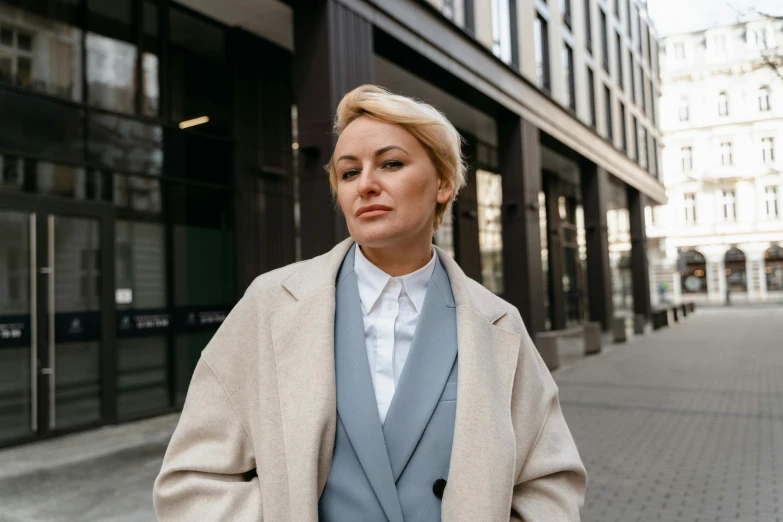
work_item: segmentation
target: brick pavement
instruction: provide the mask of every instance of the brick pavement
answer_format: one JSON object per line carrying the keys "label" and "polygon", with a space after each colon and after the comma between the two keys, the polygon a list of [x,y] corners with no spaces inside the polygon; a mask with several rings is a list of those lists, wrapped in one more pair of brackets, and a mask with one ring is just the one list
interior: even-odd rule
{"label": "brick pavement", "polygon": [[577,362],[567,358],[567,366],[555,372],[566,417],[590,476],[583,522],[684,521],[783,522],[783,308],[703,309],[679,324],[636,339],[627,344],[610,346],[606,353]]}

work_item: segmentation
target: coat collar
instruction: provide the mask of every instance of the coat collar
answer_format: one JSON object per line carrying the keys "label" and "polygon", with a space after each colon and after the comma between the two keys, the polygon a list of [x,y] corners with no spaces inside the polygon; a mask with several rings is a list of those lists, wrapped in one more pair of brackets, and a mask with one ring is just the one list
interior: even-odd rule
{"label": "coat collar", "polygon": [[[298,300],[302,300],[330,286],[334,287],[338,272],[348,251],[354,244],[353,239],[348,238],[338,244],[330,251],[301,264],[301,268],[288,276],[281,284]],[[457,307],[464,305],[472,307],[493,324],[505,315],[507,311],[495,296],[491,294],[479,284],[468,277],[454,260],[443,250],[435,246],[436,251],[449,277],[455,302]]]}

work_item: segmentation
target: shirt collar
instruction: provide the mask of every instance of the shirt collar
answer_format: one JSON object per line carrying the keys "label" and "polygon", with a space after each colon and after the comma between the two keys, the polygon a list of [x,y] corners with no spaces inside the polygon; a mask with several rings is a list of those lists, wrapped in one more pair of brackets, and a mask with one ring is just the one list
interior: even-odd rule
{"label": "shirt collar", "polygon": [[437,254],[433,247],[430,261],[423,267],[409,274],[397,278],[393,278],[372,263],[363,255],[361,249],[357,244],[354,263],[354,271],[357,277],[359,294],[365,313],[369,313],[378,300],[391,279],[402,281],[402,288],[410,298],[417,312],[421,314],[422,309],[429,281],[434,271]]}

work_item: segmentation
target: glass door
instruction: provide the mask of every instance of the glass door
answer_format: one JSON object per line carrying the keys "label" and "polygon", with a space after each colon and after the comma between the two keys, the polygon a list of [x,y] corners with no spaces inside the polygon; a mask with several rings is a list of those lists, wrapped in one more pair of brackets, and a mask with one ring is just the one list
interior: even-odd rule
{"label": "glass door", "polygon": [[36,333],[37,305],[36,276],[36,251],[35,247],[36,215],[30,212],[0,209],[0,289],[0,443],[29,437],[37,432],[38,406]]}
{"label": "glass door", "polygon": [[112,387],[104,384],[111,381],[113,364],[108,347],[113,342],[111,287],[111,250],[106,243],[111,241],[108,227],[110,222],[105,210],[74,205],[20,202],[16,209],[0,201],[0,294],[0,445],[112,421]]}

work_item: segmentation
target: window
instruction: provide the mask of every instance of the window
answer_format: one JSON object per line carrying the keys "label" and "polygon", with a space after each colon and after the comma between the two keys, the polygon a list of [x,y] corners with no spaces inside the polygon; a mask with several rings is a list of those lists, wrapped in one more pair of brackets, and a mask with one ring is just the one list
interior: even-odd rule
{"label": "window", "polygon": [[658,173],[658,143],[657,138],[653,138],[653,142],[651,151],[650,164],[651,165],[650,172],[657,177]]}
{"label": "window", "polygon": [[693,162],[692,147],[688,146],[684,147],[681,147],[681,164],[682,172],[687,172],[693,170]]}
{"label": "window", "polygon": [[621,140],[621,144],[622,150],[627,152],[627,144],[628,146],[627,137],[626,118],[626,114],[625,105],[621,102],[619,102],[619,109]]}
{"label": "window", "polygon": [[609,72],[609,61],[608,38],[607,18],[606,14],[601,7],[600,13],[602,53],[602,61],[603,67],[606,72]]}
{"label": "window", "polygon": [[548,33],[547,22],[538,14],[534,20],[534,29],[535,51],[537,78],[538,87],[546,91],[550,91],[550,72],[548,42]]}
{"label": "window", "polygon": [[0,31],[0,76],[0,81],[12,83],[20,87],[27,88],[31,87],[33,68],[33,33],[26,31],[9,27],[4,24]]}
{"label": "window", "polygon": [[619,32],[616,32],[616,56],[617,62],[618,80],[618,84],[621,89],[624,89],[624,85],[622,57],[622,51],[621,36]]}
{"label": "window", "polygon": [[774,138],[770,137],[766,137],[761,139],[762,162],[766,164],[775,161],[774,152]]}
{"label": "window", "polygon": [[642,91],[642,108],[645,113],[649,114],[649,106],[651,92],[649,94],[646,88],[647,84],[646,77],[645,73],[641,69],[640,65],[640,87]]}
{"label": "window", "polygon": [[608,140],[613,141],[612,109],[612,101],[611,92],[608,86],[604,86],[604,90],[606,127],[606,136]]}
{"label": "window", "polygon": [[723,190],[722,195],[723,217],[726,222],[731,222],[736,220],[736,195],[734,190]]}
{"label": "window", "polygon": [[642,37],[643,39],[642,31],[642,27],[646,27],[643,23],[641,18],[641,14],[637,8],[633,8],[636,13],[635,19],[637,24],[637,48],[640,54],[641,54],[643,50]]}
{"label": "window", "polygon": [[636,97],[636,101],[637,105],[642,109],[644,109],[646,102],[644,94],[644,75],[641,63],[637,63],[637,69],[638,87],[640,91],[638,96]]}
{"label": "window", "polygon": [[560,0],[560,5],[561,13],[563,17],[565,24],[571,30],[571,0]]}
{"label": "window", "polygon": [[640,126],[639,130],[638,139],[639,161],[641,167],[646,169],[648,166],[648,157],[647,136],[647,132],[645,126]]}
{"label": "window", "polygon": [[635,158],[638,164],[640,157],[640,153],[638,145],[638,131],[639,133],[638,121],[635,116],[631,116],[632,124],[631,128],[632,132],[632,139],[634,140],[635,148]]}
{"label": "window", "polygon": [[619,20],[621,15],[620,14],[620,0],[614,0],[614,13],[617,19]]}
{"label": "window", "polygon": [[684,196],[684,205],[685,223],[691,225],[696,223],[696,193],[685,193]]}
{"label": "window", "polygon": [[653,123],[655,123],[656,119],[655,109],[655,105],[657,98],[655,95],[652,80],[648,78],[647,85],[647,91],[649,95],[648,114]]}
{"label": "window", "polygon": [[722,55],[726,51],[725,44],[725,36],[721,35],[718,35],[713,38],[713,50],[716,55]]}
{"label": "window", "polygon": [[631,98],[635,104],[637,99],[636,96],[636,91],[635,84],[636,86],[635,77],[635,72],[633,56],[630,48],[627,52],[628,55],[629,71],[630,84]]}
{"label": "window", "polygon": [[591,0],[584,0],[585,26],[585,33],[586,47],[589,53],[592,53],[592,34],[591,11]]}
{"label": "window", "polygon": [[569,108],[576,111],[576,104],[575,83],[573,63],[573,53],[571,48],[568,44],[564,44],[563,49],[563,63],[566,85],[566,103]]}
{"label": "window", "polygon": [[768,86],[762,86],[759,90],[758,99],[759,97],[759,112],[766,112],[770,110],[770,90]]}
{"label": "window", "polygon": [[510,0],[492,0],[492,27],[493,45],[492,49],[494,54],[503,61],[510,64],[515,62],[513,58],[512,22],[510,8]]}
{"label": "window", "polygon": [[684,60],[685,58],[685,54],[684,43],[682,42],[676,42],[674,45],[674,50],[675,58],[678,60]]}
{"label": "window", "polygon": [[766,186],[765,189],[765,201],[766,213],[767,217],[771,218],[775,218],[779,217],[778,194],[778,186]]}
{"label": "window", "polygon": [[502,207],[502,179],[500,175],[482,170],[478,170],[476,174],[478,209],[479,241],[481,260],[482,284],[495,294],[502,294],[504,290],[503,271],[503,249],[501,211]]}
{"label": "window", "polygon": [[654,77],[658,77],[658,46],[655,40],[652,40],[651,63],[652,73]]}
{"label": "window", "polygon": [[588,65],[587,69],[588,91],[589,100],[590,106],[590,118],[589,122],[592,127],[595,128],[597,123],[596,107],[595,94],[595,87],[594,72]]}
{"label": "window", "polygon": [[719,93],[718,98],[718,110],[719,116],[727,116],[729,112],[729,104],[728,95],[725,91]]}
{"label": "window", "polygon": [[732,142],[723,142],[720,144],[721,166],[730,166],[733,164],[732,155]]}

